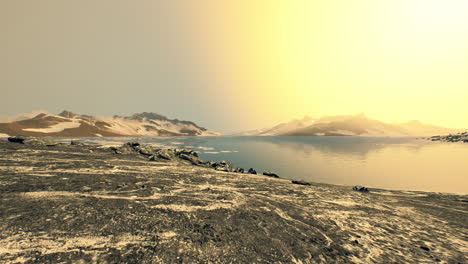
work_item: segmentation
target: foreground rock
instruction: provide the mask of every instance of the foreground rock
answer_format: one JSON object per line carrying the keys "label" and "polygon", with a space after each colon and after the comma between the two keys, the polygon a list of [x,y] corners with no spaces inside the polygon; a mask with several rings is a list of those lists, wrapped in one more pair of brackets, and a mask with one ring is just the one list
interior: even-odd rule
{"label": "foreground rock", "polygon": [[361,186],[354,186],[353,189],[355,191],[362,192],[366,193],[370,191],[369,190],[367,187]]}
{"label": "foreground rock", "polygon": [[[191,162],[179,158],[148,161],[150,153],[141,148],[142,153],[117,154],[114,150],[92,146],[77,146],[63,145],[51,146],[10,143],[0,140],[0,263],[439,263],[466,263],[468,196],[415,192],[376,190],[365,194],[353,191],[350,187],[321,184],[297,185],[288,180],[243,173],[219,171],[207,166],[193,166]],[[167,151],[168,157],[177,152]]]}
{"label": "foreground rock", "polygon": [[311,184],[311,183],[303,181],[295,180],[290,181],[294,184],[303,185],[310,186]]}
{"label": "foreground rock", "polygon": [[271,172],[263,172],[263,175],[270,177],[277,178],[279,178],[279,175],[276,174]]}

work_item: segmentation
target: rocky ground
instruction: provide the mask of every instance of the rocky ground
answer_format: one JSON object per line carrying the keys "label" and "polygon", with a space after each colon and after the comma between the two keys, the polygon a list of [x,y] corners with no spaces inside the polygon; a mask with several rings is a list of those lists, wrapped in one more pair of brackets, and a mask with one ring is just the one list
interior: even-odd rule
{"label": "rocky ground", "polygon": [[0,262],[5,263],[428,263],[467,263],[468,241],[468,196],[417,192],[395,191],[371,189],[367,192],[353,191],[351,187],[309,183],[259,175],[231,172],[227,163],[215,165],[199,161],[192,152],[150,150],[144,155],[144,147],[128,144],[120,148],[103,148],[76,143],[72,145],[14,143],[0,140]]}
{"label": "rocky ground", "polygon": [[436,136],[429,137],[428,140],[435,141],[454,142],[461,142],[468,143],[468,132],[462,132],[464,133],[455,134],[451,134],[443,136],[438,135]]}

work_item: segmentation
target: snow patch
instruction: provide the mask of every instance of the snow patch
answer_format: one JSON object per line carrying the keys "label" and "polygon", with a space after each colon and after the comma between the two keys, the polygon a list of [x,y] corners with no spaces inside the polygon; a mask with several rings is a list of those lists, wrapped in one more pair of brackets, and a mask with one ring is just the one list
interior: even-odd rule
{"label": "snow patch", "polygon": [[0,138],[5,138],[10,136],[7,134],[0,133]]}
{"label": "snow patch", "polygon": [[332,131],[331,133],[335,133],[343,135],[353,136],[357,134],[353,132],[348,130],[334,130],[336,131]]}
{"label": "snow patch", "polygon": [[71,122],[64,122],[56,124],[46,128],[33,128],[21,129],[24,131],[34,132],[45,133],[55,133],[65,131],[63,130],[68,129],[77,128],[81,126],[81,123],[77,121],[73,121]]}

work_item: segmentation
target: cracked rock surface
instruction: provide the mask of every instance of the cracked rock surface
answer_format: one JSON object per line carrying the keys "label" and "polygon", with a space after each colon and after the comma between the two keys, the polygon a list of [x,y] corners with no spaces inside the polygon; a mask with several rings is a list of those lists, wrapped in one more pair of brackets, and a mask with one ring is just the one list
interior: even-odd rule
{"label": "cracked rock surface", "polygon": [[352,187],[312,183],[308,185],[294,184],[290,180],[251,174],[229,172],[193,165],[193,161],[181,159],[167,160],[160,158],[151,161],[144,155],[136,155],[130,151],[118,154],[114,151],[96,146],[70,145],[27,145],[0,140],[0,263],[467,263],[468,241],[467,221],[468,195],[459,195],[373,189],[368,193],[352,191]]}

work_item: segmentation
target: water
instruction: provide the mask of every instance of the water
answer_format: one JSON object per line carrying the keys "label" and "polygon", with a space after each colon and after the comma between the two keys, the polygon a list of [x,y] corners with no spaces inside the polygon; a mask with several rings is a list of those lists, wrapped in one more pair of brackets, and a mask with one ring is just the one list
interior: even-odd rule
{"label": "water", "polygon": [[[257,172],[270,171],[274,172],[285,178],[344,185],[363,185],[369,187],[402,190],[416,190],[468,194],[468,143],[443,143],[411,138],[376,138],[354,137],[171,137],[169,138],[142,138],[136,139],[141,143],[149,143],[160,146],[183,148],[189,148],[199,151],[201,159],[218,161],[225,160],[233,162],[236,167],[255,168]],[[135,138],[100,138],[98,139],[87,139],[86,141],[98,140],[100,144],[119,144],[123,142],[135,141]]]}

